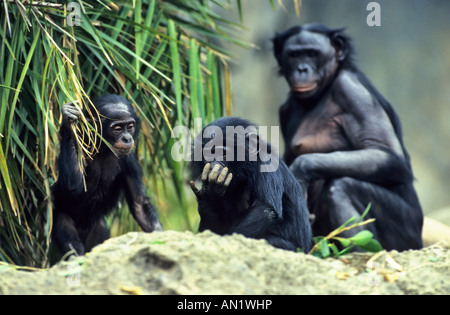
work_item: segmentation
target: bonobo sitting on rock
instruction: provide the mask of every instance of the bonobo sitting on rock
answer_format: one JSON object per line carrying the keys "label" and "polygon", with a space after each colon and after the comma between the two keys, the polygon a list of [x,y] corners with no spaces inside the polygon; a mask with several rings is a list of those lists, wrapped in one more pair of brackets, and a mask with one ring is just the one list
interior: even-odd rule
{"label": "bonobo sitting on rock", "polygon": [[[389,102],[381,95],[352,61],[353,48],[348,37],[342,29],[331,29],[318,23],[294,27],[276,35],[273,41],[275,58],[278,62],[280,71],[289,84],[291,91],[286,101],[279,110],[281,127],[285,143],[284,160],[306,190],[309,211],[316,217],[312,227],[315,235],[326,235],[354,216],[359,217],[370,202],[372,206],[367,218],[376,218],[375,222],[367,227],[386,250],[397,250],[418,249],[422,247],[422,237],[423,213],[413,186],[413,175],[409,155],[403,143],[400,120]],[[343,236],[350,236],[359,231],[351,230]]]}
{"label": "bonobo sitting on rock", "polygon": [[193,160],[190,164],[193,180],[202,180],[202,186],[199,190],[191,180],[191,187],[198,199],[198,210],[201,218],[199,231],[209,230],[221,235],[239,233],[250,238],[263,239],[275,247],[295,251],[299,249],[308,252],[312,246],[312,235],[302,189],[289,169],[276,155],[269,144],[259,137],[256,126],[243,119],[229,117],[219,119],[207,126],[194,141]]}

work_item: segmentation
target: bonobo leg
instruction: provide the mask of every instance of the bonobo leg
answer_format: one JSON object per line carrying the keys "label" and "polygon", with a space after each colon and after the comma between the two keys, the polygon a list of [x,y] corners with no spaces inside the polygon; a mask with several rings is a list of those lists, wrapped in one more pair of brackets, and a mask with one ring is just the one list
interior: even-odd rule
{"label": "bonobo leg", "polygon": [[389,250],[393,249],[402,250],[420,248],[422,247],[422,241],[420,237],[420,232],[422,224],[420,218],[414,216],[415,210],[398,195],[391,190],[372,183],[362,181],[347,177],[330,180],[325,183],[320,199],[312,202],[317,204],[312,204],[311,207],[315,213],[317,218],[313,226],[314,235],[325,235],[337,228],[354,216],[359,217],[364,211],[369,203],[372,203],[371,209],[365,219],[374,218],[376,221],[368,225],[347,231],[341,235],[345,237],[350,237],[364,229],[370,230],[374,236],[380,243],[384,249]]}
{"label": "bonobo leg", "polygon": [[278,236],[270,235],[265,238],[268,243],[273,246],[277,248],[288,250],[292,251],[297,252],[297,250],[301,250],[306,251],[310,249],[308,248],[309,249],[300,248],[290,241],[285,238]]}
{"label": "bonobo leg", "polygon": [[55,213],[55,219],[53,236],[55,241],[57,245],[60,249],[62,253],[66,253],[75,250],[78,255],[85,255],[85,248],[82,241],[74,222],[72,218],[63,213]]}
{"label": "bonobo leg", "polygon": [[86,234],[84,240],[85,248],[86,252],[87,252],[91,251],[93,247],[102,243],[111,237],[108,229],[106,223],[105,219],[102,217],[92,226],[91,226],[89,230],[86,231]]}
{"label": "bonobo leg", "polygon": [[145,193],[144,185],[142,179],[142,170],[135,155],[133,155],[128,158],[127,170],[125,180],[125,196],[131,213],[144,232],[162,231],[162,227],[157,215],[156,210]]}

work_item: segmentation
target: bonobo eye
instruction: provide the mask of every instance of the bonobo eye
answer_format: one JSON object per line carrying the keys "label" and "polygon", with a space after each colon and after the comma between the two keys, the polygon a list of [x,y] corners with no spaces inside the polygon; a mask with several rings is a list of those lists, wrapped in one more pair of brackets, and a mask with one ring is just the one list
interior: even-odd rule
{"label": "bonobo eye", "polygon": [[306,49],[306,55],[311,58],[317,57],[319,53],[317,50],[312,49],[308,49],[307,51]]}
{"label": "bonobo eye", "polygon": [[296,58],[301,57],[302,52],[299,50],[289,50],[288,53],[288,57],[292,58]]}
{"label": "bonobo eye", "polygon": [[304,49],[300,50],[289,50],[288,53],[288,57],[293,58],[300,58],[304,57],[311,58],[317,57],[319,55],[319,51],[315,49]]}
{"label": "bonobo eye", "polygon": [[128,129],[134,129],[135,125],[135,123],[131,123],[128,125]]}
{"label": "bonobo eye", "polygon": [[116,125],[112,127],[113,131],[120,132],[122,131],[122,127],[120,125]]}

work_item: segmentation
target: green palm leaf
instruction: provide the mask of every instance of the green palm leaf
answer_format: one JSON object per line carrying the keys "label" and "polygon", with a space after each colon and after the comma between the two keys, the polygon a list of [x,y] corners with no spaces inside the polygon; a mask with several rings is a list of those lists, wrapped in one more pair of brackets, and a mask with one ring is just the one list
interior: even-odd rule
{"label": "green palm leaf", "polygon": [[[227,65],[230,55],[218,41],[252,47],[238,39],[235,34],[242,28],[237,23],[225,20],[213,11],[215,6],[231,6],[231,0],[205,0],[199,1],[163,0],[90,0],[71,2],[80,8],[81,25],[68,26],[66,8],[62,1],[33,2],[22,0],[0,0],[0,252],[0,260],[23,265],[47,266],[51,241],[52,217],[51,187],[57,178],[55,166],[59,148],[59,128],[60,110],[64,103],[77,101],[86,118],[97,114],[91,108],[89,99],[108,93],[122,94],[132,102],[144,122],[137,152],[143,167],[148,192],[158,203],[163,224],[170,228],[191,228],[195,222],[195,206],[190,205],[185,194],[185,164],[173,162],[170,155],[171,131],[177,123],[191,128],[194,117],[202,118],[203,125],[231,110],[230,74]],[[108,220],[114,227],[113,233],[119,234],[137,228],[121,206]],[[98,127],[89,125],[85,118],[77,133],[85,132],[95,139],[95,134],[101,132]],[[79,143],[79,149],[94,155],[96,143]],[[167,207],[167,199],[164,195],[172,195],[179,204],[175,207]],[[242,18],[241,1],[237,0],[236,5]]]}

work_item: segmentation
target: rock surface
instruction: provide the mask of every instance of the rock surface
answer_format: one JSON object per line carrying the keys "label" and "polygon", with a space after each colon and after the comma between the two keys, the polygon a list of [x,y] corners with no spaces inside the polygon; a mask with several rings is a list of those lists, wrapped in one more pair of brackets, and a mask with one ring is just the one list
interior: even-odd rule
{"label": "rock surface", "polygon": [[372,254],[351,254],[339,259],[322,260],[308,255],[275,249],[263,241],[248,239],[238,235],[221,237],[208,232],[197,234],[168,231],[149,234],[132,233],[112,239],[97,247],[85,257],[79,257],[69,262],[62,262],[47,271],[20,271],[5,265],[0,265],[0,294],[232,294],[236,295],[247,294],[450,294],[450,251],[441,245],[435,245],[419,251],[395,252]]}

